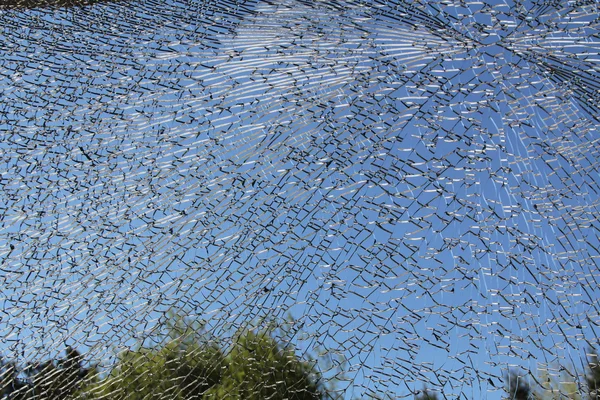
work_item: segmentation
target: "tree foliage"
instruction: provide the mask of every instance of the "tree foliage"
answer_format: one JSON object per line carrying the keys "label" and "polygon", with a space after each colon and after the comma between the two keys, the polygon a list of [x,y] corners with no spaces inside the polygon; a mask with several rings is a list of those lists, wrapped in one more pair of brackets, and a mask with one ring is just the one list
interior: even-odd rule
{"label": "tree foliage", "polygon": [[[95,367],[84,367],[81,353],[67,345],[64,358],[31,363],[21,366],[13,361],[0,359],[0,399],[21,400],[159,400],[247,399],[252,400],[312,400],[338,398],[332,386],[325,385],[314,359],[302,360],[287,340],[277,339],[273,328],[259,329],[245,329],[236,333],[228,346],[224,345],[225,341],[208,334],[202,323],[190,323],[178,315],[172,315],[167,324],[167,332],[161,345],[145,347],[140,344],[138,348],[121,352],[113,368],[100,379]],[[585,372],[577,377],[576,372],[562,368],[563,374],[553,378],[550,373],[542,373],[539,386],[534,388],[522,373],[512,369],[506,376],[505,387],[508,399],[521,400],[582,399],[599,400],[600,370],[597,351],[590,349],[587,354]],[[438,400],[438,395],[425,388],[415,396],[415,400]]]}
{"label": "tree foliage", "polygon": [[15,361],[0,361],[0,372],[1,376],[0,387],[0,398],[7,398],[13,400],[66,400],[76,397],[80,388],[91,383],[94,375],[93,368],[86,368],[82,366],[82,358],[79,352],[68,345],[65,352],[65,358],[40,362],[30,363],[21,368]]}
{"label": "tree foliage", "polygon": [[94,399],[135,400],[169,399],[174,400],[213,399],[273,399],[308,400],[325,398],[327,394],[313,363],[300,360],[291,346],[279,342],[272,337],[270,330],[255,331],[248,329],[237,334],[230,348],[224,349],[221,341],[207,334],[200,325],[192,327],[177,315],[170,323],[166,344],[162,346],[122,352],[116,364],[107,377],[86,388],[85,395]]}
{"label": "tree foliage", "polygon": [[590,400],[595,400],[600,399],[600,368],[597,350],[590,348],[587,355],[587,362],[586,381],[589,392],[588,393]]}
{"label": "tree foliage", "polygon": [[508,374],[507,379],[507,391],[509,399],[520,400],[531,400],[536,399],[534,392],[528,382],[524,378],[524,377],[513,370]]}
{"label": "tree foliage", "polygon": [[532,388],[527,380],[515,371],[512,371],[506,375],[506,390],[509,399],[522,400],[538,399],[543,400],[568,399],[573,400],[580,400],[584,399],[595,400],[600,399],[600,369],[597,350],[590,348],[587,352],[585,359],[585,371],[578,376],[577,372],[565,367],[556,368],[562,372],[557,375],[550,374],[548,371],[541,371],[540,378],[541,383],[537,389]]}
{"label": "tree foliage", "polygon": [[324,397],[312,365],[297,358],[293,349],[282,346],[272,339],[267,332],[254,333],[251,331],[247,331],[239,336],[226,360],[226,370],[222,381],[208,391],[209,398],[226,399],[277,399],[306,400],[319,399]]}
{"label": "tree foliage", "polygon": [[70,399],[107,400],[159,400],[231,399],[312,400],[334,397],[323,384],[315,362],[301,360],[292,346],[274,338],[272,329],[255,330],[247,329],[236,334],[231,345],[226,347],[224,341],[207,334],[202,324],[190,323],[178,315],[172,315],[167,324],[167,333],[162,345],[145,347],[140,344],[138,349],[119,352],[115,366],[99,379],[94,368],[83,368],[81,353],[67,346],[65,358],[37,363],[30,363],[23,367],[12,361],[0,361],[0,398],[15,400],[66,400]]}
{"label": "tree foliage", "polygon": [[173,400],[200,399],[208,388],[221,381],[225,357],[223,353],[216,343],[204,340],[201,335],[201,327],[186,324],[182,318],[174,317],[167,322],[168,328],[167,342],[163,347],[147,348],[141,347],[136,350],[127,350],[120,353],[116,365],[106,377],[87,389],[87,395],[96,398],[139,400],[163,399],[166,397]]}
{"label": "tree foliage", "polygon": [[207,389],[220,381],[221,377],[221,367],[224,357],[219,349],[213,346],[180,348],[178,343],[172,342],[159,349],[141,349],[134,351],[126,351],[120,354],[117,365],[106,378],[101,380],[86,390],[94,398],[126,399],[137,400],[163,399],[166,397],[173,400],[186,399],[200,399]]}

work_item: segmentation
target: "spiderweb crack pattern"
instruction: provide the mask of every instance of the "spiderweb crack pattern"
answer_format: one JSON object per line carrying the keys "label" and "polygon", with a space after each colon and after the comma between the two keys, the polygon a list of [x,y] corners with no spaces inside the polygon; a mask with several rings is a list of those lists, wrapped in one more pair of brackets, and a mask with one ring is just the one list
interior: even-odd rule
{"label": "spiderweb crack pattern", "polygon": [[569,361],[571,353],[598,337],[598,155],[599,68],[598,7],[597,2],[343,1],[113,1],[66,8],[62,3],[5,2],[0,12],[0,85],[3,95],[0,111],[2,310],[3,352],[24,358],[58,350],[67,340],[89,350],[90,357],[108,359],[107,341],[123,347],[149,335],[170,308],[184,308],[223,335],[261,317],[282,318],[290,312],[306,331],[299,350],[316,346],[349,362],[341,386],[354,394],[400,397],[426,383],[450,397],[499,398],[503,367]]}

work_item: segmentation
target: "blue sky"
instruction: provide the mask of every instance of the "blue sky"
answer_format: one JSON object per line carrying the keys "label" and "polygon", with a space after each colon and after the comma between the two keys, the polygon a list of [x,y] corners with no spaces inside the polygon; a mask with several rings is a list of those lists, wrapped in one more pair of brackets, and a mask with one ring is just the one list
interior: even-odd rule
{"label": "blue sky", "polygon": [[[418,21],[405,19],[401,2],[370,7],[347,4],[345,11],[321,2],[314,7],[286,0],[280,4],[248,3],[252,16],[191,3],[104,5],[65,11],[2,11],[1,84],[5,99],[0,112],[4,214],[0,234],[3,262],[3,322],[5,355],[31,356],[43,351],[60,352],[66,340],[101,357],[150,334],[164,311],[181,305],[222,331],[261,316],[283,317],[289,312],[299,319],[310,338],[301,346],[318,346],[347,355],[356,395],[371,391],[399,396],[429,380],[450,398],[500,398],[499,377],[509,364],[534,370],[539,362],[576,363],[597,321],[596,148],[597,124],[571,93],[579,86],[558,85],[536,61],[555,53],[592,77],[598,52],[594,7],[553,10],[523,1],[520,20],[513,3],[427,3]],[[547,21],[558,23],[565,31],[548,31]]]}

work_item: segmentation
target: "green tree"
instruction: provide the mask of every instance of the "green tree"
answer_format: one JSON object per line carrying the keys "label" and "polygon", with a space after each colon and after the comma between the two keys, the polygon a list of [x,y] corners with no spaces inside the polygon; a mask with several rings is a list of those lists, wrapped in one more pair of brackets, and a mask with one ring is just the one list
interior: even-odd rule
{"label": "green tree", "polygon": [[590,348],[587,355],[587,369],[585,378],[588,388],[588,395],[590,400],[595,400],[600,399],[600,368],[597,350]]}
{"label": "green tree", "polygon": [[556,373],[551,374],[547,369],[541,369],[539,372],[539,389],[536,394],[538,398],[545,400],[560,400],[564,399],[581,400],[581,395],[578,382],[580,380],[573,368],[568,368],[559,365],[555,367],[555,371],[561,371],[561,373],[557,375]]}
{"label": "green tree", "polygon": [[293,349],[279,344],[270,336],[269,331],[257,333],[248,330],[238,336],[227,358],[225,373],[221,382],[207,392],[206,398],[221,399],[273,399],[308,400],[325,398],[325,394],[313,365],[298,359]]}
{"label": "green tree", "polygon": [[0,398],[10,398],[12,399],[23,398],[28,389],[28,385],[23,380],[18,377],[20,370],[17,364],[12,361],[6,361],[0,358]]}
{"label": "green tree", "polygon": [[163,347],[153,348],[141,347],[137,350],[125,351],[119,354],[116,367],[103,379],[87,388],[85,392],[89,396],[96,398],[139,400],[163,399],[176,400],[200,399],[207,389],[220,382],[225,361],[225,357],[218,345],[204,339],[200,328],[186,325],[184,319],[175,315],[168,323],[167,343]]}
{"label": "green tree", "polygon": [[95,399],[126,400],[153,400],[234,399],[309,400],[334,397],[327,391],[314,367],[316,362],[302,361],[298,358],[293,347],[281,343],[273,338],[271,328],[261,331],[243,330],[236,335],[226,355],[221,341],[207,334],[202,324],[190,324],[178,315],[171,315],[164,344],[154,347],[140,347],[136,350],[120,352],[116,365],[105,378],[89,386],[82,392],[82,396]]}
{"label": "green tree", "polygon": [[523,376],[519,374],[515,371],[510,371],[506,376],[506,390],[508,395],[508,399],[515,400],[531,400],[537,398],[529,383],[525,380]]}
{"label": "green tree", "polygon": [[79,352],[67,345],[65,358],[57,360],[30,363],[23,367],[13,361],[0,360],[0,398],[14,400],[64,400],[77,398],[80,387],[85,385],[91,375],[91,368],[83,368],[82,363],[82,358]]}
{"label": "green tree", "polygon": [[136,351],[127,351],[120,354],[118,364],[107,377],[86,390],[93,397],[100,398],[141,400],[162,399],[168,398],[173,400],[186,399],[200,399],[208,388],[219,382],[221,373],[220,365],[224,358],[218,348],[207,346],[203,349],[195,349],[189,348],[182,352],[174,343],[169,343],[161,349],[140,349]]}
{"label": "green tree", "polygon": [[77,397],[79,389],[84,385],[90,373],[91,370],[83,367],[81,354],[70,346],[67,346],[65,352],[65,358],[57,360],[49,360],[45,362],[30,364],[23,372],[27,375],[29,383],[30,389],[26,398],[34,400],[65,400]]}

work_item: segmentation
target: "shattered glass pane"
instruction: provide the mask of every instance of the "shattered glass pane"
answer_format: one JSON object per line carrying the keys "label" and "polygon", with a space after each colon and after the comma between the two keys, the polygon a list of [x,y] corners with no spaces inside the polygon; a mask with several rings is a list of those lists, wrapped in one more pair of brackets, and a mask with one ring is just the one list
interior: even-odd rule
{"label": "shattered glass pane", "polygon": [[[7,0],[0,7],[0,170],[1,354],[17,363],[60,357],[69,344],[106,374],[114,368],[117,353],[157,337],[172,310],[182,310],[186,318],[204,322],[204,329],[231,345],[239,329],[291,319],[289,338],[300,358],[314,353],[334,361],[315,366],[342,398],[412,398],[425,386],[444,398],[503,398],[506,372],[521,367],[531,380],[583,367],[580,354],[598,343],[599,248],[598,155],[600,96],[600,15],[596,1],[571,1],[229,0],[92,1],[86,4],[63,1]],[[156,398],[175,398],[167,390]]]}

